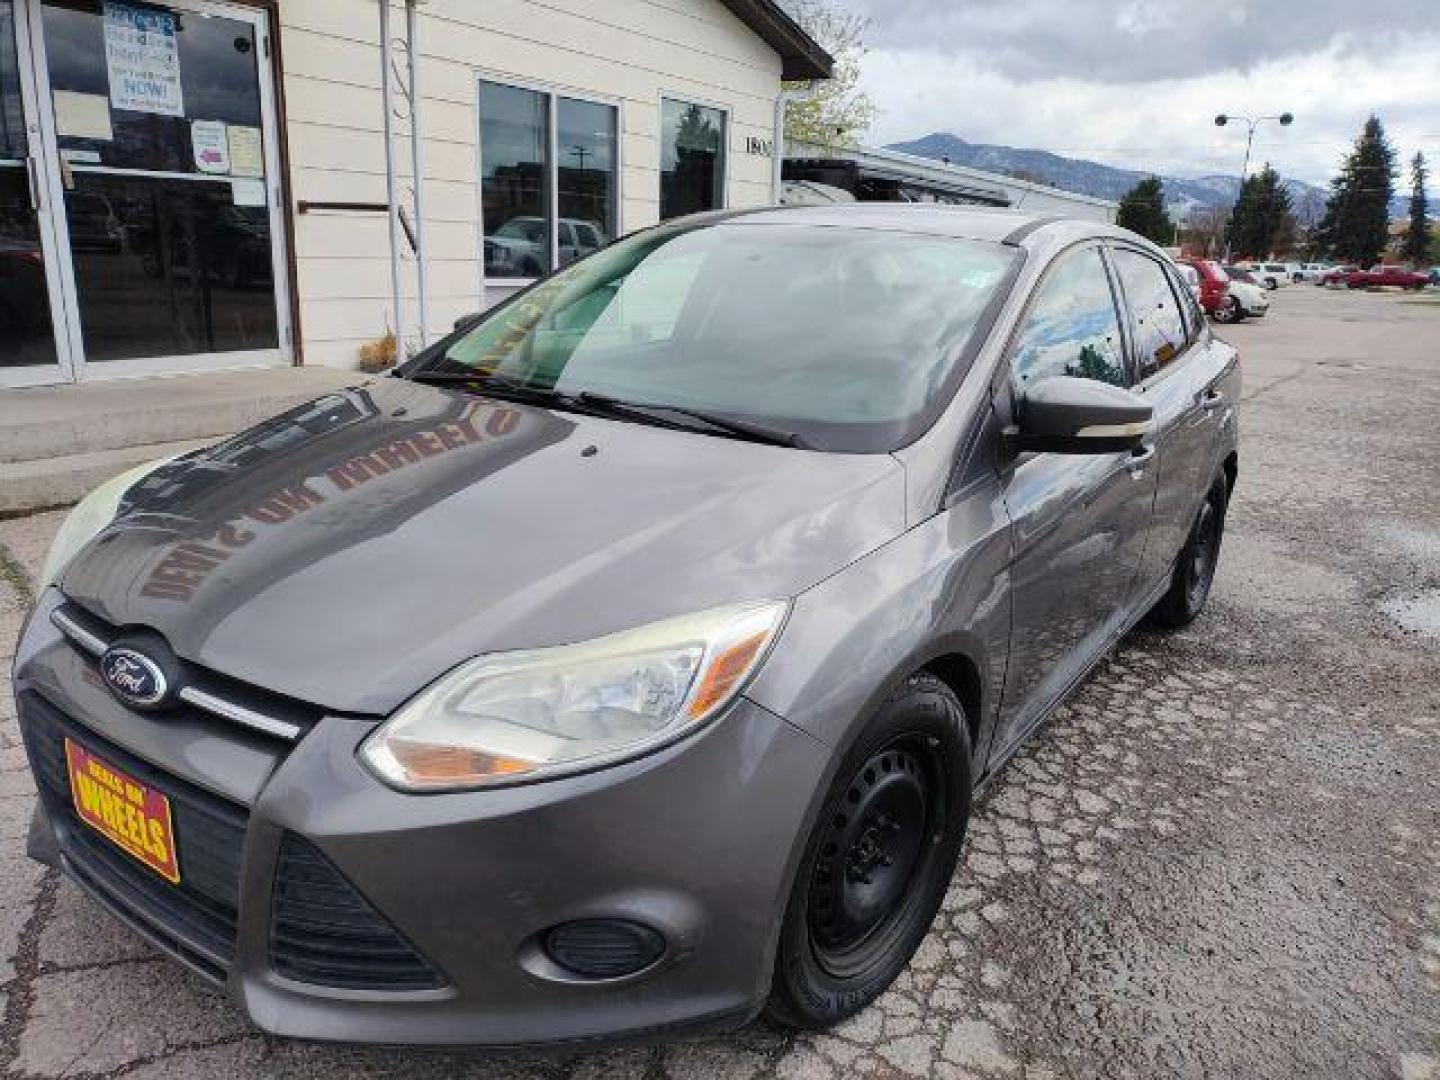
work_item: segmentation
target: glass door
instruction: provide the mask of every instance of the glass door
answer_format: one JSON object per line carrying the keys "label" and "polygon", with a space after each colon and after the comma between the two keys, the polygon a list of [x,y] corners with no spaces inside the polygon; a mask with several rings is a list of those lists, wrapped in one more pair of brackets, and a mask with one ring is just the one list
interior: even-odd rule
{"label": "glass door", "polygon": [[48,219],[42,215],[44,185],[39,147],[39,126],[34,120],[34,85],[22,23],[26,11],[17,8],[17,0],[0,0],[0,386],[61,382],[70,378],[57,347],[50,299],[52,283],[59,280],[52,257],[53,238]]}
{"label": "glass door", "polygon": [[110,0],[0,0],[32,4],[32,36],[47,113],[52,198],[66,293],[66,348],[73,364],[89,376],[289,361],[288,309],[278,201],[274,114],[264,12],[203,2],[163,5]]}

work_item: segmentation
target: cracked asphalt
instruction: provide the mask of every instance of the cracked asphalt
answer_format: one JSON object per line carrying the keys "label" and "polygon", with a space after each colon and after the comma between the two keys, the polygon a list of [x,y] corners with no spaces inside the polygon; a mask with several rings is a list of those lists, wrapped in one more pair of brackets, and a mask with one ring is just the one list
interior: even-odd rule
{"label": "cracked asphalt", "polygon": [[[1333,292],[1300,285],[1280,292],[1268,319],[1223,331],[1243,352],[1242,465],[1210,611],[1185,632],[1167,637],[1143,630],[1130,637],[1019,756],[976,813],[964,858],[933,932],[894,989],[834,1033],[796,1035],[760,1023],[729,1037],[579,1054],[527,1057],[329,1047],[275,1040],[255,1032],[227,1002],[135,939],[65,880],[27,861],[22,848],[33,797],[8,690],[0,696],[0,1062],[10,1076],[244,1077],[253,1076],[711,1077],[1236,1078],[1440,1078],[1440,298]],[[43,551],[61,516],[54,513],[0,522],[0,664],[5,670]]]}

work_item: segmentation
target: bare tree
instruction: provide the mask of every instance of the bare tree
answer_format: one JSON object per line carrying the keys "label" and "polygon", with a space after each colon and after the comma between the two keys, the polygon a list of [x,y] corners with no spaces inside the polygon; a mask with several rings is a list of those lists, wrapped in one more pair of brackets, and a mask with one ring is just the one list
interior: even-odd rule
{"label": "bare tree", "polygon": [[[872,101],[859,87],[862,59],[866,53],[863,38],[870,24],[869,19],[839,10],[825,0],[789,0],[786,6],[796,21],[831,54],[835,61],[832,77],[817,83],[806,96],[789,104],[786,116],[785,133],[787,142],[799,141],[825,147],[854,147],[875,118],[877,111]],[[794,90],[804,87],[804,83],[787,83],[785,89]]]}
{"label": "bare tree", "polygon": [[1230,217],[1229,210],[1223,206],[1195,209],[1186,220],[1182,236],[1183,246],[1205,258],[1216,257],[1224,250],[1225,237]]}

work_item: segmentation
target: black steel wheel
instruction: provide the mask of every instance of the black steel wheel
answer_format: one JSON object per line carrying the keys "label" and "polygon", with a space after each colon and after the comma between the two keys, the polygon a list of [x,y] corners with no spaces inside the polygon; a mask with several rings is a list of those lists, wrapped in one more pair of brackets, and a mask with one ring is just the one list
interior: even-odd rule
{"label": "black steel wheel", "polygon": [[912,675],[886,699],[841,763],[809,837],[782,926],[768,1011],[783,1023],[806,1028],[825,1028],[859,1011],[882,992],[902,970],[927,933],[958,860],[970,806],[970,740],[963,707],[945,683],[927,672]]}
{"label": "black steel wheel", "polygon": [[1216,479],[1198,513],[1185,543],[1176,560],[1169,589],[1151,613],[1155,621],[1166,627],[1179,628],[1191,623],[1204,609],[1212,586],[1220,552],[1228,494],[1227,484],[1223,477]]}
{"label": "black steel wheel", "polygon": [[1203,504],[1196,522],[1187,558],[1184,565],[1184,577],[1188,607],[1198,611],[1204,605],[1212,583],[1217,562],[1220,538],[1220,512],[1212,501],[1208,499]]}
{"label": "black steel wheel", "polygon": [[936,773],[941,766],[928,748],[900,740],[872,756],[854,775],[842,806],[822,824],[823,838],[810,880],[808,920],[812,947],[822,967],[841,978],[864,969],[885,943],[882,928],[901,910],[917,867],[944,809],[943,789]]}

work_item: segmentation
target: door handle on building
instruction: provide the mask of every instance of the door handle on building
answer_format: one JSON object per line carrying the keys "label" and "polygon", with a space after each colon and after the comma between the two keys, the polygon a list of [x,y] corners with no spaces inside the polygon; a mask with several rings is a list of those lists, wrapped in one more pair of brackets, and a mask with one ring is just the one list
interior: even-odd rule
{"label": "door handle on building", "polygon": [[33,155],[27,155],[25,161],[30,203],[32,211],[39,213],[42,209],[38,170],[36,160]]}

